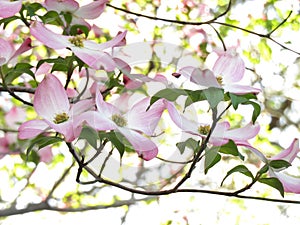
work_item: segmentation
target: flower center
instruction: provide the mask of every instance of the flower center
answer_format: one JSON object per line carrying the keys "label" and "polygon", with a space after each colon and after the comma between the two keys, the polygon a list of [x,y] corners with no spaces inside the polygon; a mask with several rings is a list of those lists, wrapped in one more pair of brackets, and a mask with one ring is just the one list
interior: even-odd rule
{"label": "flower center", "polygon": [[64,122],[68,120],[69,119],[69,115],[68,117],[67,113],[63,112],[65,113],[58,114],[56,115],[53,121],[55,124],[59,124]]}
{"label": "flower center", "polygon": [[81,35],[77,35],[68,39],[70,43],[75,45],[77,47],[84,47],[84,43],[83,42],[85,38]]}
{"label": "flower center", "polygon": [[112,114],[112,119],[119,127],[123,127],[127,125],[127,120],[125,118],[118,114],[114,114],[113,116]]}
{"label": "flower center", "polygon": [[217,76],[219,77],[216,77],[218,83],[221,85],[223,84],[223,78],[221,76]]}
{"label": "flower center", "polygon": [[209,133],[210,129],[210,125],[203,125],[198,128],[198,132],[203,135],[207,135]]}

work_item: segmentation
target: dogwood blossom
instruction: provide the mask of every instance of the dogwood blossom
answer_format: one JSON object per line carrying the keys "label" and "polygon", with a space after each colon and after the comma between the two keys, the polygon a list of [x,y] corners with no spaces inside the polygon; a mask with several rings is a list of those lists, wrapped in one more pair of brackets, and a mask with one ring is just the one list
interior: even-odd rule
{"label": "dogwood blossom", "polygon": [[86,112],[83,116],[88,125],[98,131],[103,130],[112,130],[116,131],[120,133],[126,138],[136,151],[140,157],[146,160],[150,160],[154,158],[158,153],[158,149],[155,143],[145,136],[145,135],[149,136],[152,135],[165,108],[164,100],[162,99],[153,104],[150,109],[146,111],[146,110],[149,105],[150,101],[149,97],[144,98],[135,104],[133,106],[129,111],[125,112],[120,111],[117,107],[109,103],[104,101],[102,96],[99,91],[96,95],[96,101],[97,111],[91,112],[93,111]]}
{"label": "dogwood blossom", "polygon": [[[263,162],[268,164],[270,161],[275,160],[284,160],[290,163],[294,162],[293,161],[296,157],[299,151],[299,141],[298,139],[294,139],[291,144],[288,148],[283,150],[278,154],[272,157],[268,158],[262,153],[262,152],[255,148],[250,146],[245,146],[261,159]],[[300,193],[300,179],[284,173],[285,168],[276,168],[269,167],[269,171],[268,171],[271,177],[275,177],[279,179],[279,180],[282,184],[285,192]]]}
{"label": "dogwood blossom", "polygon": [[[212,131],[211,135],[209,139],[209,143],[215,146],[221,146],[225,144],[230,140],[232,140],[238,144],[242,144],[246,145],[248,144],[247,140],[251,139],[257,135],[260,129],[260,126],[256,124],[254,125],[251,123],[247,124],[245,127],[233,129],[230,129],[230,123],[226,121],[222,122],[218,122]],[[178,112],[173,103],[165,101],[166,106],[170,116],[172,120],[178,127],[182,129],[182,131],[188,133],[202,137],[207,137],[208,133],[209,133],[211,128],[210,124],[204,124],[189,120]]]}
{"label": "dogwood blossom", "polygon": [[104,43],[98,44],[92,41],[85,39],[82,35],[74,36],[70,36],[58,34],[53,32],[47,28],[41,23],[36,20],[30,27],[31,34],[38,40],[47,46],[54,49],[62,49],[66,48],[70,49],[73,53],[85,63],[89,66],[94,69],[100,69],[102,65],[106,71],[111,71],[115,69],[116,65],[114,61],[110,55],[103,50],[110,48],[116,46],[121,42],[122,42],[126,34],[126,31],[119,34],[116,37],[109,41]]}
{"label": "dogwood blossom", "polygon": [[91,108],[92,104],[92,100],[84,100],[80,101],[75,104],[70,105],[66,92],[59,80],[52,74],[48,74],[39,85],[36,90],[34,100],[34,108],[38,115],[41,119],[36,119],[28,121],[22,124],[19,129],[19,139],[27,139],[32,138],[44,132],[46,129],[51,128],[60,133],[64,135],[66,141],[68,142],[72,141],[78,137],[81,131],[82,126],[79,115],[85,111]]}
{"label": "dogwood blossom", "polygon": [[98,0],[88,4],[80,7],[77,1],[71,0],[60,1],[56,0],[45,0],[44,7],[49,11],[54,11],[61,12],[70,13],[73,15],[72,19],[71,24],[77,24],[84,25],[90,29],[91,29],[91,26],[84,20],[87,19],[95,19],[101,15],[104,10],[105,7],[108,0]]}

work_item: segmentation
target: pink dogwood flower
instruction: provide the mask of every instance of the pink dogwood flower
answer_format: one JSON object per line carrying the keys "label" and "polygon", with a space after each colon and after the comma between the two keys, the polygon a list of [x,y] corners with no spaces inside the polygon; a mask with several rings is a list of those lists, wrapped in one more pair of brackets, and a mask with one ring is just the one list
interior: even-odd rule
{"label": "pink dogwood flower", "polygon": [[[209,143],[215,146],[221,146],[225,144],[230,140],[233,140],[236,144],[241,145],[241,144],[245,145],[249,145],[248,140],[256,136],[260,130],[260,126],[256,124],[254,126],[251,122],[244,127],[235,129],[230,129],[230,123],[226,121],[222,122],[218,122],[213,130],[209,139]],[[199,123],[189,120],[178,112],[174,105],[170,102],[166,102],[166,106],[170,116],[172,120],[178,127],[182,129],[182,131],[190,134],[202,137],[207,137],[208,133],[209,133],[211,128],[209,124],[205,124]]]}
{"label": "pink dogwood flower", "polygon": [[[4,39],[0,38],[0,66],[1,66],[8,63],[12,60],[14,59],[21,54],[31,49],[31,39],[29,38],[25,39],[21,46],[16,50],[15,49],[11,42],[8,41]],[[1,5],[0,7],[1,8]],[[0,10],[1,11],[2,9]]]}
{"label": "pink dogwood flower", "polygon": [[80,7],[78,3],[79,2],[77,2],[73,0],[66,0],[62,1],[56,0],[45,0],[44,7],[49,11],[53,11],[70,13],[73,15],[71,24],[77,24],[84,25],[91,29],[91,26],[84,20],[87,19],[95,19],[101,15],[105,8],[106,4],[109,0],[98,0],[88,4]]}
{"label": "pink dogwood flower", "polygon": [[84,100],[80,101],[75,104],[70,105],[67,94],[60,81],[52,74],[48,74],[39,85],[36,90],[34,100],[34,108],[38,115],[41,119],[36,119],[28,121],[22,124],[19,128],[19,133],[18,135],[19,139],[27,139],[32,138],[44,132],[46,129],[51,128],[60,133],[64,135],[66,141],[70,142],[77,138],[81,132],[82,124],[80,118],[80,114],[91,108],[92,104],[92,100]]}
{"label": "pink dogwood flower", "polygon": [[105,49],[110,48],[116,46],[121,42],[122,42],[126,34],[126,31],[119,34],[111,40],[105,43],[98,44],[92,41],[85,39],[82,35],[74,36],[70,36],[58,34],[53,32],[47,28],[40,22],[36,21],[31,26],[30,30],[32,35],[38,40],[47,46],[54,49],[62,49],[66,48],[70,49],[73,53],[85,63],[89,66],[94,69],[100,69],[102,65],[105,70],[110,71],[115,70],[116,64],[112,58],[108,53],[104,52]]}
{"label": "pink dogwood flower", "polygon": [[20,0],[16,1],[6,0],[1,0],[0,3],[0,17],[5,18],[7,18],[13,16],[21,10],[22,5],[22,1]]}
{"label": "pink dogwood flower", "polygon": [[[250,146],[245,146],[249,149],[260,158],[263,162],[268,164],[270,162],[268,161],[277,160],[284,160],[290,163],[291,164],[296,157],[299,151],[299,141],[298,139],[294,139],[290,146],[286,149],[283,150],[278,154],[270,158],[268,158],[261,152],[257,149]],[[271,167],[269,167],[269,171],[268,171],[271,177],[275,177],[279,179],[279,180],[282,184],[285,192],[297,193],[298,195],[300,192],[300,178],[297,178],[284,173],[285,168],[276,169]]]}
{"label": "pink dogwood flower", "polygon": [[154,158],[158,153],[158,149],[155,143],[144,135],[150,136],[152,135],[165,108],[164,100],[160,100],[154,103],[148,111],[145,111],[149,105],[150,101],[150,97],[147,97],[134,104],[132,108],[128,111],[126,113],[122,112],[114,105],[104,101],[102,96],[99,91],[96,95],[96,101],[97,111],[90,111],[85,113],[84,117],[88,125],[97,130],[112,130],[116,131],[120,133],[126,138],[136,151],[140,157],[146,160],[150,160]]}

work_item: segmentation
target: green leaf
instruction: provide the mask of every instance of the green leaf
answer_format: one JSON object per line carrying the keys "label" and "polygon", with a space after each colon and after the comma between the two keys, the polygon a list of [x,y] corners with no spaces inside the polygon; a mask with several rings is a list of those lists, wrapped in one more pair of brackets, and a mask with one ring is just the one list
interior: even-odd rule
{"label": "green leaf", "polygon": [[71,26],[70,33],[70,35],[75,35],[73,36],[80,34],[80,32],[84,33],[85,35],[85,37],[87,37],[89,33],[89,28],[83,25],[79,25],[78,24]]}
{"label": "green leaf", "polygon": [[84,126],[86,127],[83,127],[79,137],[79,139],[84,139],[95,149],[97,149],[97,140],[99,139],[98,132],[97,132],[93,129],[90,127]]}
{"label": "green leaf", "polygon": [[202,101],[207,99],[205,94],[204,94],[203,90],[194,90],[196,91],[192,91],[188,92],[188,98],[186,100],[185,104],[185,108],[187,107],[195,102]]}
{"label": "green leaf", "polygon": [[273,177],[271,178],[260,178],[258,181],[265,184],[270,186],[276,189],[280,192],[281,196],[284,197],[284,188],[282,184],[277,178]]}
{"label": "green leaf", "polygon": [[242,165],[239,165],[233,168],[229,171],[228,171],[226,175],[223,179],[221,183],[221,187],[222,186],[226,178],[232,174],[233,173],[238,172],[243,174],[251,178],[252,178],[253,181],[254,177],[253,175],[246,166]]}
{"label": "green leaf", "polygon": [[35,77],[34,73],[29,69],[33,67],[30,64],[26,63],[19,63],[13,68],[15,69],[10,70],[5,77],[5,82],[8,84],[12,83],[14,80],[20,76],[25,73],[29,75],[34,79],[35,79]]}
{"label": "green leaf", "polygon": [[252,118],[252,123],[255,123],[256,120],[259,115],[260,115],[261,109],[260,105],[258,103],[251,101],[247,101],[241,104],[248,105],[250,105],[248,104],[252,105],[253,109]]}
{"label": "green leaf", "polygon": [[281,160],[273,160],[269,162],[269,166],[275,169],[280,169],[287,168],[291,166],[291,163],[287,162],[289,161]]}
{"label": "green leaf", "polygon": [[203,94],[204,94],[206,98],[209,103],[211,108],[214,109],[218,104],[220,102],[224,100],[224,93],[223,89],[212,87],[209,88],[204,90],[203,89]]}
{"label": "green leaf", "polygon": [[236,145],[234,142],[235,141],[229,140],[230,141],[226,144],[222,146],[220,146],[219,152],[226,154],[229,154],[234,156],[238,156],[243,160],[244,160],[244,156],[240,154]]}
{"label": "green leaf", "polygon": [[32,162],[36,164],[38,164],[40,160],[40,158],[36,151],[32,151],[28,154],[21,153],[20,155],[23,160],[27,162]]}
{"label": "green leaf", "polygon": [[25,5],[25,8],[27,11],[28,16],[32,17],[36,15],[36,11],[37,11],[42,8],[44,7],[39,3],[31,3],[33,4],[29,4]]}
{"label": "green leaf", "polygon": [[16,20],[20,18],[16,16],[11,16],[13,17],[4,18],[0,20],[0,25],[4,24],[3,25],[3,29],[5,29],[7,25],[11,22]]}
{"label": "green leaf", "polygon": [[64,25],[63,21],[61,19],[59,14],[57,13],[59,12],[53,11],[48,11],[45,15],[41,16],[40,17],[44,24],[50,24],[62,26]]}
{"label": "green leaf", "polygon": [[205,174],[207,174],[208,170],[211,168],[221,160],[221,155],[218,153],[219,149],[220,148],[214,147],[213,148],[207,149],[205,151],[205,160],[204,164],[205,168]]}
{"label": "green leaf", "polygon": [[192,150],[196,151],[198,149],[199,145],[199,141],[197,141],[192,138],[188,138],[186,141],[182,142],[178,142],[176,145],[179,150],[181,154],[183,154],[185,150],[185,148],[190,148]]}
{"label": "green leaf", "polygon": [[238,95],[231,93],[229,93],[229,96],[231,100],[232,104],[235,110],[236,109],[237,109],[239,104],[241,104],[247,102],[251,99],[256,99],[256,96],[253,94]]}
{"label": "green leaf", "polygon": [[114,131],[112,131],[110,132],[100,133],[100,137],[103,138],[107,138],[112,144],[112,145],[116,147],[119,152],[121,157],[122,157],[125,151],[125,145],[124,143],[126,142],[121,141],[126,137],[124,137],[120,134],[117,135]]}
{"label": "green leaf", "polygon": [[64,141],[61,138],[53,136],[37,136],[37,137],[31,140],[29,145],[27,149],[26,155],[30,155],[29,154],[34,147],[37,146],[38,150],[49,145],[61,142],[62,141]]}
{"label": "green leaf", "polygon": [[268,172],[269,168],[269,166],[270,165],[266,164],[258,171],[258,174],[263,174],[267,172]]}
{"label": "green leaf", "polygon": [[157,92],[157,93],[153,95],[150,101],[150,105],[151,105],[161,98],[164,98],[170,101],[176,101],[177,98],[181,95],[188,95],[187,91],[183,89],[170,88],[166,88],[166,89],[161,90]]}

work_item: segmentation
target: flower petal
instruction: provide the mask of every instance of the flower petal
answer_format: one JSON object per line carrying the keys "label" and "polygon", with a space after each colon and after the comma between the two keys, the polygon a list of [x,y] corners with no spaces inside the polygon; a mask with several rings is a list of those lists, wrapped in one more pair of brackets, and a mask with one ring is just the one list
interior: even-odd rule
{"label": "flower petal", "polygon": [[211,70],[207,69],[203,70],[195,68],[195,69],[192,73],[190,79],[193,82],[202,86],[209,87],[214,87],[221,88],[221,86],[218,82],[214,74]]}
{"label": "flower petal", "polygon": [[[53,129],[64,136],[66,142],[70,142],[74,140],[79,137],[82,127],[80,122],[83,122],[81,121],[77,122],[76,118],[73,118],[69,120],[68,121],[57,124],[52,122],[52,121],[45,120],[46,123]],[[75,125],[74,121],[76,121],[76,125]]]}
{"label": "flower petal", "polygon": [[233,129],[225,131],[224,136],[224,138],[233,140],[234,141],[246,141],[250,139],[255,137],[258,133],[260,129],[260,127],[258,124],[252,125],[254,124],[250,123],[245,126],[241,128]]}
{"label": "flower petal", "polygon": [[285,160],[291,163],[296,157],[299,152],[299,141],[298,139],[294,139],[290,146],[286,149],[282,151],[278,154],[272,157],[271,160]]}
{"label": "flower petal", "polygon": [[101,69],[102,65],[106,71],[111,71],[115,69],[116,67],[115,61],[112,58],[108,53],[100,51],[101,50],[91,50],[90,48],[86,48],[86,44],[89,41],[85,41],[84,44],[85,47],[80,47],[72,46],[70,47],[74,54],[90,67],[97,70]]}
{"label": "flower petal", "polygon": [[163,112],[166,108],[166,106],[163,99],[161,99],[157,101],[153,104],[151,105],[150,109],[146,110],[150,104],[150,97],[147,97],[136,103],[127,114],[128,118],[128,127],[132,128],[133,129],[141,131],[146,134],[148,135],[152,135],[160,119]]}
{"label": "flower petal", "polygon": [[49,11],[54,10],[52,11],[63,12],[74,12],[79,9],[79,5],[76,1],[72,0],[66,0],[62,1],[54,0],[45,0],[44,7]]}
{"label": "flower petal", "polygon": [[135,131],[125,128],[123,128],[119,127],[118,130],[121,134],[125,136],[126,138],[131,144],[140,157],[144,159],[145,160],[150,160],[156,157],[158,153],[158,149],[154,142],[151,141],[151,140]]}
{"label": "flower petal", "polygon": [[75,15],[78,17],[80,17],[86,19],[95,19],[101,15],[104,10],[105,7],[108,0],[99,0],[83,6],[78,9],[74,14]]}
{"label": "flower petal", "polygon": [[25,122],[19,127],[18,132],[18,138],[21,139],[29,139],[33,138],[42,133],[49,127],[47,123],[43,120],[31,120]]}
{"label": "flower petal", "polygon": [[10,42],[5,40],[1,38],[0,39],[0,53],[1,51],[0,58],[0,66],[7,63],[13,54],[14,50],[15,51],[13,46]]}
{"label": "flower petal", "polygon": [[70,106],[66,92],[61,83],[54,75],[50,74],[48,74],[39,85],[36,90],[34,100],[34,107],[39,116],[40,116],[52,122],[57,114],[66,113],[67,113],[68,115]]}
{"label": "flower petal", "polygon": [[88,111],[78,116],[78,118],[77,118],[79,121],[86,122],[88,125],[96,130],[100,131],[113,130],[117,129],[117,125],[110,119],[101,113],[97,111]]}
{"label": "flower petal", "polygon": [[112,115],[117,114],[121,114],[119,110],[113,105],[104,101],[103,98],[103,97],[100,91],[98,91],[96,95],[96,104],[98,112],[108,118],[111,118]]}
{"label": "flower petal", "polygon": [[18,1],[2,0],[0,2],[0,17],[5,18],[6,18],[10,17],[14,15],[20,11],[22,6],[22,1],[20,0]]}
{"label": "flower petal", "polygon": [[11,57],[10,60],[29,50],[32,48],[31,43],[31,39],[29,38],[27,38],[22,44],[15,52]]}
{"label": "flower petal", "polygon": [[37,21],[35,21],[35,22],[31,24],[30,31],[30,32],[34,37],[45,45],[51,48],[56,49],[62,49],[70,46],[71,45],[69,41],[68,42],[69,37],[63,35],[57,34],[48,29],[41,23]]}
{"label": "flower petal", "polygon": [[222,54],[219,57],[216,61],[214,65],[212,70],[217,76],[221,75],[223,78],[224,83],[238,82],[239,81],[243,78],[245,70],[245,66],[244,62],[240,56],[236,53],[236,49],[237,48],[233,47],[228,49]]}
{"label": "flower petal", "polygon": [[224,84],[223,87],[226,92],[235,93],[233,94],[241,95],[249,93],[257,94],[261,92],[261,90],[260,89],[249,86],[241,85],[237,84],[233,84],[229,83],[230,84]]}
{"label": "flower petal", "polygon": [[300,178],[296,178],[289,175],[285,174],[281,172],[275,172],[271,170],[270,171],[270,176],[278,178],[282,184],[285,192],[289,192],[293,193],[300,194]]}

